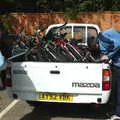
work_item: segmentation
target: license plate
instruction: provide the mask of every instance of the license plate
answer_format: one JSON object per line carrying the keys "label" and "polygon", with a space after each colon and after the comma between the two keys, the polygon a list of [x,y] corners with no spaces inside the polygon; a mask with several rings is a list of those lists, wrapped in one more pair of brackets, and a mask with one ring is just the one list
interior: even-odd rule
{"label": "license plate", "polygon": [[73,101],[73,95],[67,94],[51,94],[47,93],[49,94],[45,93],[39,93],[39,98],[40,100],[51,101],[58,101],[56,102],[62,101],[60,102],[64,101],[62,102],[68,102]]}

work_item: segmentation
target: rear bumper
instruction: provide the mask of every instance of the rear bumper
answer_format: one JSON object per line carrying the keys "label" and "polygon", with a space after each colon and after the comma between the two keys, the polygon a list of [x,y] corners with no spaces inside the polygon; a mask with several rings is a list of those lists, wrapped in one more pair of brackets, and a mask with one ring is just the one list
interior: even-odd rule
{"label": "rear bumper", "polygon": [[[84,104],[82,103],[88,104],[93,103],[100,104],[104,104],[108,102],[110,94],[110,91],[104,91],[100,94],[73,94],[73,101],[69,102],[67,101],[68,102],[64,101],[61,102],[65,103],[79,103]],[[58,102],[60,101],[55,101],[49,100],[51,101],[40,100],[38,96],[39,96],[37,92],[33,92],[27,91],[29,92],[25,91],[12,91],[11,88],[7,88],[8,94],[8,95],[14,99],[19,99],[29,101],[36,101],[51,102]]]}

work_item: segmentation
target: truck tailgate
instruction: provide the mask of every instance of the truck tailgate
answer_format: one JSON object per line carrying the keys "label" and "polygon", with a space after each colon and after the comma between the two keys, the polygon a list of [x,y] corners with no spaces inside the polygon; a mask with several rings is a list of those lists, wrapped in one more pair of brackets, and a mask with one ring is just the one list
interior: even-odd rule
{"label": "truck tailgate", "polygon": [[12,89],[16,91],[30,91],[39,92],[66,93],[70,93],[93,94],[101,94],[102,90],[102,64],[78,63],[55,63],[35,62],[14,62],[16,63],[12,63]]}

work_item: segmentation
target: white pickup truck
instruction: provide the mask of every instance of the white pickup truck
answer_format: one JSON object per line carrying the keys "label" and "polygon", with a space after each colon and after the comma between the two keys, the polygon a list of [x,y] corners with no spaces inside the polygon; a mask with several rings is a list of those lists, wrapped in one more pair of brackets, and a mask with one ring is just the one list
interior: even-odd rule
{"label": "white pickup truck", "polygon": [[[31,62],[33,61],[13,62],[9,61],[8,67],[7,70],[7,77],[6,84],[9,95],[11,97],[15,99],[19,99],[27,101],[51,102],[72,103],[84,103],[91,104],[89,103],[103,104],[107,103],[109,99],[111,91],[111,85],[110,76],[111,78],[110,68],[109,64],[99,63],[74,63],[70,62],[66,63],[58,62]],[[100,31],[99,27],[97,25],[91,24],[67,24],[66,26],[68,33],[66,37],[68,39],[73,38],[78,39],[82,38],[81,44],[87,45],[87,38],[88,32],[92,34],[94,37],[98,37],[97,36]],[[55,25],[50,25],[47,30],[46,33],[48,33],[52,28],[60,26],[62,24],[53,24]]]}

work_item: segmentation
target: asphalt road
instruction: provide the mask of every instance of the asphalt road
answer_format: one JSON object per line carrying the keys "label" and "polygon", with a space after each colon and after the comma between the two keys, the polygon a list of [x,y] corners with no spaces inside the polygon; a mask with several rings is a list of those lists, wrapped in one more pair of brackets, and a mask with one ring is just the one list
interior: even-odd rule
{"label": "asphalt road", "polygon": [[9,98],[6,91],[4,90],[5,91],[0,91],[0,112],[6,108],[12,101],[13,100]]}
{"label": "asphalt road", "polygon": [[[2,120],[106,120],[108,117],[108,115],[104,113],[105,109],[97,111],[96,109],[92,109],[91,106],[86,105],[72,104],[61,104],[55,103],[57,104],[49,103],[42,103],[40,104],[36,107],[31,106],[27,103],[24,101],[20,101],[10,109],[1,119]],[[6,91],[0,91],[0,112],[1,114],[2,110],[6,108],[12,101],[7,95]]]}

